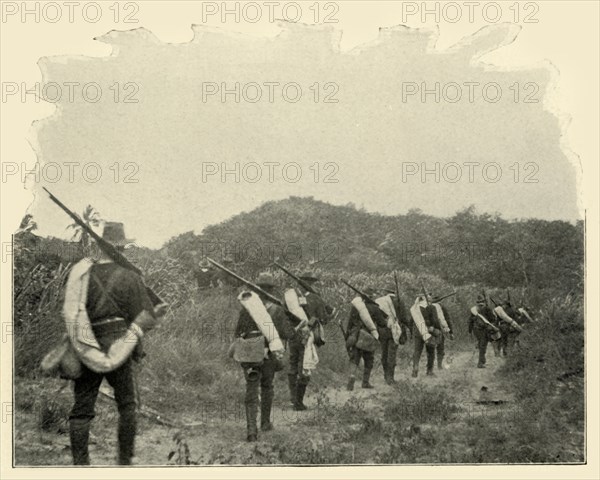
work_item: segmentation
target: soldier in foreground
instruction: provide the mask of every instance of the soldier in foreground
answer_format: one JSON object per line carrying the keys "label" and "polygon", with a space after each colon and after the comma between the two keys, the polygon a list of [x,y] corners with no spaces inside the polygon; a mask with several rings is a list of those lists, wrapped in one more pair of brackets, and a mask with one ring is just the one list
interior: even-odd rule
{"label": "soldier in foreground", "polygon": [[[351,372],[347,386],[348,391],[353,391],[355,382],[361,358],[363,360],[364,366],[362,382],[362,388],[372,389],[373,387],[370,382],[370,376],[374,363],[375,351],[377,347],[379,338],[378,328],[387,328],[387,323],[384,314],[378,306],[369,302],[364,302],[361,297],[356,297],[352,302],[352,307],[349,318],[346,333],[346,345],[350,359],[351,365]],[[365,294],[371,297],[376,293],[374,289],[369,288],[365,290]]]}
{"label": "soldier in foreground", "polygon": [[[257,299],[253,293],[243,292],[239,297],[244,307],[240,313],[235,332],[236,342],[232,354],[236,360],[240,361],[246,383],[245,406],[247,425],[247,441],[253,442],[257,440],[257,418],[260,386],[260,420],[261,430],[265,432],[273,429],[273,424],[271,420],[271,413],[274,394],[274,377],[276,372],[282,370],[283,346],[281,340],[285,340],[288,336],[286,328],[286,315],[283,309],[259,293]],[[256,285],[271,295],[275,292],[275,283],[272,275],[268,273],[261,273],[256,281]]]}
{"label": "soldier in foreground", "polygon": [[[73,267],[67,283],[64,312],[68,325],[77,330],[82,321],[89,321],[93,336],[83,330],[84,336],[72,339],[77,345],[76,349],[82,361],[81,375],[74,380],[74,393],[75,401],[69,417],[71,450],[74,465],[90,465],[88,447],[91,422],[95,415],[94,407],[103,377],[113,388],[119,414],[118,435],[118,464],[130,466],[134,451],[134,443],[136,432],[136,402],[133,367],[131,362],[140,358],[139,341],[144,334],[156,326],[156,318],[165,312],[161,309],[155,310],[140,276],[132,271],[114,263],[108,255],[94,246],[96,258],[83,260]],[[106,222],[102,238],[120,250],[127,242],[122,223]],[[78,308],[82,302],[85,306],[85,313]],[[86,319],[80,316],[87,314]]]}
{"label": "soldier in foreground", "polygon": [[477,368],[486,368],[486,354],[487,346],[489,341],[497,341],[501,338],[500,330],[494,325],[495,319],[494,313],[487,305],[486,298],[482,295],[478,295],[475,306],[471,308],[468,329],[470,335],[474,335],[477,341],[477,345],[479,356]]}

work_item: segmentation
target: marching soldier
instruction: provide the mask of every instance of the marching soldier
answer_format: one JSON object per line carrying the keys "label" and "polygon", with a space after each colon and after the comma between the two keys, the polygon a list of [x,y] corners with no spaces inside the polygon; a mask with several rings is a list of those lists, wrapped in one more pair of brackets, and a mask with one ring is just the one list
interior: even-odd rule
{"label": "marching soldier", "polygon": [[[374,359],[377,342],[379,339],[378,329],[387,327],[387,323],[382,312],[379,307],[368,302],[359,302],[357,306],[354,302],[361,297],[357,297],[353,302],[348,322],[346,333],[346,344],[352,368],[347,387],[349,391],[353,391],[357,372],[362,358],[364,365],[362,384],[362,388],[370,389],[374,388],[370,383],[370,376],[374,363]],[[364,293],[370,297],[376,293],[374,289],[368,287]],[[371,322],[365,321],[364,317],[369,318]],[[366,308],[367,316],[365,313]]]}
{"label": "marching soldier", "polygon": [[394,291],[392,292],[398,320],[400,325],[402,328],[402,333],[399,342],[400,345],[404,345],[410,336],[412,339],[414,324],[407,313],[407,309],[405,304],[401,298],[397,298]]}
{"label": "marching soldier", "polygon": [[[307,409],[303,401],[310,378],[309,372],[304,370],[303,363],[308,329],[298,329],[288,342],[289,356],[289,365],[288,380],[291,402],[295,411],[303,411]],[[313,332],[315,345],[318,347],[324,344],[321,325],[325,325],[329,319],[329,308],[320,296],[311,292],[299,285],[301,292],[300,302],[308,318],[308,328]],[[298,277],[311,287],[320,280],[313,272],[307,271]],[[297,325],[289,325],[290,329]],[[287,321],[292,322],[289,316]]]}
{"label": "marching soldier", "polygon": [[[271,413],[274,394],[274,379],[275,373],[283,368],[281,362],[283,351],[272,351],[265,335],[264,355],[262,361],[249,363],[241,362],[241,366],[243,370],[246,383],[245,406],[247,425],[247,441],[254,442],[258,439],[257,418],[260,388],[260,420],[261,430],[266,432],[273,429],[273,424],[271,420]],[[258,293],[266,309],[275,328],[275,338],[285,340],[289,335],[286,325],[287,317],[284,311],[280,306],[270,302],[268,298],[264,298]],[[240,313],[235,332],[235,338],[240,337],[247,340],[263,335],[262,330],[247,309],[243,308]],[[272,275],[268,273],[261,273],[256,282],[259,287],[271,295],[275,293],[275,283]]]}
{"label": "marching soldier", "polygon": [[439,325],[435,307],[429,303],[431,295],[427,292],[427,297],[423,295],[418,296],[410,310],[414,322],[417,330],[414,336],[413,368],[412,373],[413,378],[418,377],[418,373],[420,360],[423,349],[425,346],[427,357],[427,375],[433,376],[436,348],[442,336],[442,332]]}
{"label": "marching soldier", "polygon": [[[211,268],[212,273],[211,282],[211,286],[221,288],[238,287],[239,283],[226,274],[220,270],[214,271],[213,272]],[[235,267],[235,258],[233,254],[225,254],[222,259],[222,264],[231,269]]]}
{"label": "marching soldier", "polygon": [[487,306],[485,297],[482,295],[478,295],[476,305],[471,309],[468,330],[470,335],[474,334],[477,341],[477,346],[479,353],[477,368],[486,368],[486,355],[487,345],[489,341],[497,342],[501,336],[499,329],[494,324],[495,320],[495,316],[492,310]]}
{"label": "marching soldier", "polygon": [[507,299],[501,306],[497,306],[494,310],[497,316],[499,329],[502,335],[498,343],[499,345],[498,350],[503,356],[507,356],[509,350],[512,350],[522,329],[521,325],[514,319],[518,318],[521,319],[524,315],[518,315],[514,308],[513,308],[509,299]]}
{"label": "marching soldier", "polygon": [[445,338],[446,334],[450,339],[453,339],[453,327],[447,308],[440,303],[439,297],[432,298],[432,306],[436,309],[436,313],[442,330],[442,334],[438,339],[438,343],[436,347],[437,361],[438,370],[443,370],[443,361],[445,354]]}
{"label": "marching soldier", "polygon": [[402,299],[397,297],[395,287],[389,287],[384,289],[384,293],[390,295],[393,301],[398,322],[401,327],[402,331],[401,336],[399,340],[399,344],[401,345],[405,344],[408,338],[409,334],[412,335],[413,323],[409,316],[407,314],[407,309],[405,304]]}
{"label": "marching soldier", "polygon": [[215,273],[210,264],[204,257],[198,264],[198,266],[193,273],[196,280],[197,284],[199,290],[205,290],[213,287],[213,280]]}
{"label": "marching soldier", "polygon": [[[498,319],[498,326],[502,335],[498,342],[499,354],[506,357],[514,345],[517,337],[519,333],[511,324],[500,317]],[[506,300],[502,305],[503,310],[510,318],[515,319],[517,316],[515,310],[513,309],[510,301]]]}
{"label": "marching soldier", "polygon": [[[133,366],[133,360],[139,360],[141,352],[136,346],[144,333],[155,327],[158,316],[164,314],[162,307],[154,308],[140,276],[132,271],[114,263],[110,257],[96,247],[96,259],[85,258],[72,268],[67,285],[63,313],[72,327],[82,320],[79,305],[84,304],[93,335],[86,334],[82,341],[88,343],[76,349],[82,360],[80,376],[74,380],[74,405],[69,416],[71,449],[74,465],[90,465],[88,447],[91,422],[95,416],[95,404],[101,383],[104,377],[113,388],[119,414],[118,433],[119,465],[130,465],[133,456],[136,431],[136,399]],[[122,222],[105,222],[102,238],[120,250],[130,241],[126,239]],[[93,344],[99,346],[98,350],[89,347]],[[127,337],[128,332],[134,332],[135,336]]]}
{"label": "marching soldier", "polygon": [[406,319],[405,308],[402,300],[396,297],[395,289],[387,288],[382,291],[386,294],[375,301],[384,307],[386,295],[390,300],[394,312],[388,312],[388,317],[386,327],[378,327],[379,340],[381,345],[381,361],[384,373],[385,384],[392,385],[396,383],[394,378],[398,345],[406,343]]}
{"label": "marching soldier", "polygon": [[516,321],[521,325],[534,322],[535,321],[532,317],[529,312],[530,309],[523,304],[521,306],[516,308]]}

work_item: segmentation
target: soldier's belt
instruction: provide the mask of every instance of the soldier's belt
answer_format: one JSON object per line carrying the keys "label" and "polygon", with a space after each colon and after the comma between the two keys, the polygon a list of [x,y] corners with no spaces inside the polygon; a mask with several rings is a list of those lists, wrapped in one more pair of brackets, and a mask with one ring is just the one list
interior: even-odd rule
{"label": "soldier's belt", "polygon": [[110,334],[119,333],[123,333],[127,331],[127,325],[124,318],[118,317],[113,317],[94,322],[91,323],[93,331],[96,336],[104,336]]}

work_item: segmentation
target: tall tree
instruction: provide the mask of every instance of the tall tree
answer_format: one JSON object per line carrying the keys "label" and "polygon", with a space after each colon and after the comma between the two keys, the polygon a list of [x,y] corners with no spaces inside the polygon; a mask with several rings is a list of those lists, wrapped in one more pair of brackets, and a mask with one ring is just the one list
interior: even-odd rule
{"label": "tall tree", "polygon": [[17,233],[30,232],[31,232],[37,229],[37,224],[33,219],[33,215],[28,213],[22,219],[18,230]]}
{"label": "tall tree", "polygon": [[[84,210],[82,216],[83,221],[89,228],[99,226],[102,221],[99,212],[95,210],[95,208],[90,205],[87,205]],[[80,241],[83,247],[89,246],[89,235],[81,226],[74,222],[74,223],[68,225],[67,229],[72,228],[74,232],[71,240]]]}

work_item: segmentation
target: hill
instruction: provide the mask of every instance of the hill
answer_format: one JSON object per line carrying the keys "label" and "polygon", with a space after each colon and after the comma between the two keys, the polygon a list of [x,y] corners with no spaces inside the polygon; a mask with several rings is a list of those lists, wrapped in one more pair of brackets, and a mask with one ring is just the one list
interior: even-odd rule
{"label": "hill", "polygon": [[[193,463],[478,463],[585,462],[585,376],[583,294],[583,224],[534,220],[510,221],[469,208],[443,220],[414,211],[397,217],[371,214],[351,205],[335,206],[309,198],[292,198],[267,204],[205,229],[199,236],[191,232],[173,238],[159,251],[134,247],[124,252],[144,273],[144,281],[170,305],[158,328],[149,335],[145,344],[148,355],[136,369],[143,404],[138,464]],[[203,254],[219,259],[233,254],[235,270],[249,277],[278,258],[298,271],[310,263],[320,274],[319,292],[338,313],[325,327],[326,345],[319,349],[319,366],[311,382],[308,400],[310,410],[295,415],[289,408],[285,373],[276,376],[276,430],[251,448],[244,441],[244,384],[239,366],[226,355],[240,310],[237,287],[198,289],[191,274]],[[13,316],[14,338],[16,461],[20,465],[53,465],[69,463],[65,428],[72,400],[65,380],[42,378],[38,363],[66,330],[61,315],[65,283],[70,267],[84,252],[77,244],[27,233],[15,235]],[[345,343],[336,320],[347,320],[353,293],[338,280],[346,277],[359,287],[391,284],[391,270],[399,269],[400,294],[408,305],[419,292],[419,277],[435,292],[457,291],[445,304],[454,323],[455,339],[447,344],[447,369],[435,377],[410,378],[413,341],[400,347],[397,356],[399,385],[393,388],[384,385],[377,358],[373,394],[343,391],[349,369]],[[467,330],[468,311],[483,286],[498,299],[509,286],[519,302],[526,302],[536,322],[527,327],[509,358],[495,357],[488,347],[489,370],[476,369],[472,339]],[[115,406],[101,401],[94,434],[98,440],[92,453],[94,463],[113,463]],[[181,439],[174,449],[190,446],[192,460],[170,456],[170,439]],[[482,404],[480,396],[484,385],[498,401]],[[276,281],[283,288],[291,283],[282,273]],[[312,438],[320,448],[307,447],[306,438]],[[313,438],[316,426],[325,428]]]}
{"label": "hill", "polygon": [[449,282],[460,285],[478,282],[497,287],[516,286],[541,288],[569,286],[583,288],[583,221],[574,225],[567,222],[530,219],[508,221],[497,215],[476,212],[473,206],[447,218],[432,217],[414,209],[405,215],[387,216],[367,212],[352,205],[336,206],[311,198],[291,197],[284,200],[267,202],[255,210],[237,215],[219,224],[207,227],[199,236],[190,232],[171,238],[162,249],[167,255],[181,260],[191,268],[205,254],[219,260],[230,254],[244,271],[254,273],[277,259],[289,264],[306,265],[333,271],[351,271],[371,273],[400,269],[414,273],[435,275]]}

